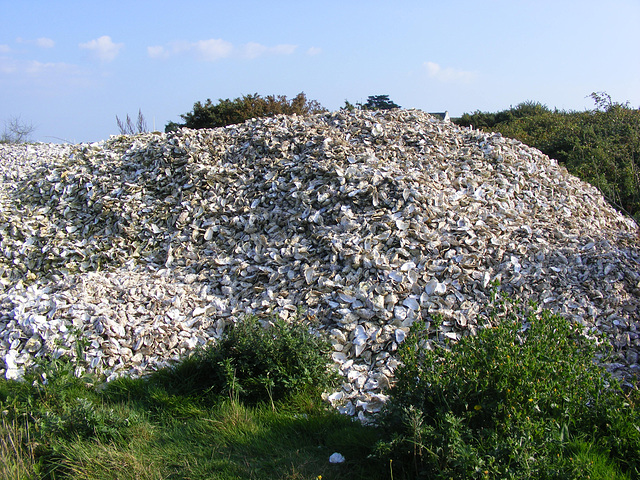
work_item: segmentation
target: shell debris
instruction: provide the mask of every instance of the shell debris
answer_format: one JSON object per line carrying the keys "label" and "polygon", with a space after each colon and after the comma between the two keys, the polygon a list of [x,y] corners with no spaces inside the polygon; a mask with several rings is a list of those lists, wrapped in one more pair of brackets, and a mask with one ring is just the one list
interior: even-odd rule
{"label": "shell debris", "polygon": [[83,338],[85,367],[112,378],[124,374],[142,374],[176,360],[199,345],[216,340],[229,325],[250,314],[265,318],[272,314],[293,321],[301,307],[331,338],[334,362],[346,381],[329,399],[347,413],[360,415],[379,409],[398,363],[394,353],[415,321],[442,315],[437,338],[456,340],[479,329],[484,321],[493,281],[514,296],[529,299],[584,326],[588,333],[611,344],[615,357],[609,368],[625,378],[638,372],[640,280],[637,224],[612,209],[594,187],[582,182],[539,151],[500,135],[456,127],[417,110],[362,111],[265,118],[217,129],[116,136],[98,143],[74,145],[0,145],[0,359],[0,375],[18,379],[35,358],[45,355],[75,355],[74,343]]}

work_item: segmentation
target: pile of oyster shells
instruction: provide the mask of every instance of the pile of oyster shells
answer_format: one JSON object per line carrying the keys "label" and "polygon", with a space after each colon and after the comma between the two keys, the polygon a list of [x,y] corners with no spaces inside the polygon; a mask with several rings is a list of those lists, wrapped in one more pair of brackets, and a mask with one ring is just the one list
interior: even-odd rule
{"label": "pile of oyster shells", "polygon": [[109,376],[146,373],[218,338],[227,326],[251,314],[268,321],[276,315],[291,322],[310,317],[333,341],[333,359],[345,378],[343,387],[328,399],[346,413],[354,414],[379,410],[398,362],[394,354],[415,320],[443,317],[434,338],[445,343],[474,332],[485,324],[493,282],[513,296],[531,300],[584,326],[586,332],[611,346],[610,369],[626,377],[638,371],[640,278],[637,224],[610,207],[595,188],[575,178],[538,150],[497,134],[462,128],[415,110],[328,112],[311,116],[279,116],[216,129],[115,136],[104,142],[76,145],[0,145],[0,244],[0,374],[16,379],[39,356],[77,355],[80,366]]}

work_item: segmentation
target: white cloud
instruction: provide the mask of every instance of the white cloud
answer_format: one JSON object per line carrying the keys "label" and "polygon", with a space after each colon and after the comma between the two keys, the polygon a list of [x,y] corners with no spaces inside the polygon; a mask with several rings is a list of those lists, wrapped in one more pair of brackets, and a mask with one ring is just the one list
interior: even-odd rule
{"label": "white cloud", "polygon": [[192,42],[181,41],[173,42],[166,46],[148,46],[147,50],[149,57],[154,58],[162,59],[185,53],[190,53],[194,55],[199,59],[203,61],[214,61],[231,56],[233,49],[233,45],[221,39],[210,39]]}
{"label": "white cloud", "polygon": [[19,60],[6,57],[0,57],[0,73],[7,75],[6,80],[20,86],[20,88],[31,88],[36,86],[48,88],[57,85],[61,85],[65,87],[74,86],[87,86],[90,82],[90,78],[89,73],[75,65],[61,62],[41,62],[34,60]]}
{"label": "white cloud", "polygon": [[242,48],[243,56],[251,59],[256,58],[262,55],[267,51],[267,47],[258,43],[251,42],[246,44]]}
{"label": "white cloud", "polygon": [[[3,84],[11,91],[34,96],[42,96],[51,97],[61,93],[65,94],[78,88],[92,88],[101,81],[96,75],[95,71],[85,69],[77,65],[63,62],[45,62],[26,58],[14,57],[12,48],[0,46],[0,75]],[[37,40],[27,40],[17,39],[16,42],[28,45],[36,45],[42,48],[51,48],[53,42],[43,37]]]}
{"label": "white cloud", "polygon": [[33,60],[34,61],[28,61],[24,63],[24,71],[28,74],[34,76],[44,75],[49,74],[55,72],[64,72],[76,67],[63,63],[59,63],[47,62],[45,63]]}
{"label": "white cloud", "polygon": [[442,82],[449,83],[469,83],[474,80],[478,75],[474,72],[455,69],[451,67],[442,68],[439,64],[432,62],[425,62],[424,65],[428,76]]}
{"label": "white cloud", "polygon": [[54,47],[55,43],[52,39],[44,37],[41,37],[37,39],[36,38],[35,43],[36,45],[42,48],[50,48]]}
{"label": "white cloud", "polygon": [[34,40],[26,39],[21,38],[23,37],[17,37],[16,40],[17,43],[35,45],[41,48],[51,48],[55,46],[55,42],[51,39],[46,37],[41,37]]}
{"label": "white cloud", "polygon": [[307,50],[306,54],[310,56],[312,56],[319,55],[321,52],[322,54],[322,49],[318,47],[311,47]]}
{"label": "white cloud", "polygon": [[41,62],[33,60],[21,62],[20,68],[23,72],[33,77],[38,77],[47,78],[52,75],[72,76],[85,75],[76,65],[59,62]]}
{"label": "white cloud", "polygon": [[270,47],[266,53],[272,54],[279,55],[290,55],[294,53],[297,48],[297,45],[287,44],[281,44],[274,47]]}
{"label": "white cloud", "polygon": [[169,56],[169,53],[164,47],[160,46],[149,46],[148,48],[147,46],[147,51],[150,58],[165,58]]}
{"label": "white cloud", "polygon": [[181,54],[191,54],[201,61],[213,62],[225,58],[234,57],[241,57],[251,59],[266,55],[289,55],[295,52],[297,46],[289,44],[282,44],[271,47],[254,42],[250,42],[240,46],[236,47],[231,43],[221,39],[208,39],[195,42],[180,41],[171,43],[166,46],[151,46],[147,47],[147,52],[150,58],[162,59]]}
{"label": "white cloud", "polygon": [[232,44],[221,39],[210,39],[208,40],[201,40],[193,44],[199,58],[205,61],[215,61],[230,56],[233,50],[233,46]]}
{"label": "white cloud", "polygon": [[79,44],[80,48],[89,50],[95,57],[101,61],[108,62],[113,61],[124,46],[124,43],[114,43],[110,36],[102,36],[88,42]]}

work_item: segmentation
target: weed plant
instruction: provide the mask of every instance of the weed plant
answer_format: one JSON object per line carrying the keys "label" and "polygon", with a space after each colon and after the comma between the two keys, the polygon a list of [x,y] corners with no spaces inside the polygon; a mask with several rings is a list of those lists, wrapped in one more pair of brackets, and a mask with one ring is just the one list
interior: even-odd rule
{"label": "weed plant", "polygon": [[594,360],[598,351],[595,344],[582,335],[582,328],[571,324],[563,318],[532,306],[519,304],[502,297],[495,306],[489,327],[446,348],[430,342],[424,323],[416,323],[399,352],[402,364],[396,372],[397,383],[394,387],[382,421],[392,435],[378,445],[378,456],[394,460],[396,478],[462,479],[589,478],[637,478],[640,473],[640,418],[637,395],[625,394],[618,383]]}
{"label": "weed plant", "polygon": [[4,417],[0,421],[0,472],[4,480],[21,480],[29,478],[33,478],[35,461],[34,458],[33,445],[30,440],[29,433],[29,428],[21,427],[16,420],[7,421]]}

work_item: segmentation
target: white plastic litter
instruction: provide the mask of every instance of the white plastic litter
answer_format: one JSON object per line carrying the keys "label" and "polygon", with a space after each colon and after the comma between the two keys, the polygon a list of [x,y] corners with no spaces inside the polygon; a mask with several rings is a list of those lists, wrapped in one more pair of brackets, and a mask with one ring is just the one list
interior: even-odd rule
{"label": "white plastic litter", "polygon": [[330,456],[329,461],[331,463],[343,463],[345,460],[344,456],[339,453],[335,452],[337,453],[334,453]]}

